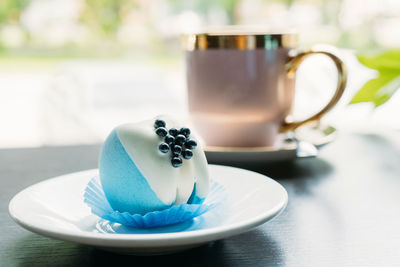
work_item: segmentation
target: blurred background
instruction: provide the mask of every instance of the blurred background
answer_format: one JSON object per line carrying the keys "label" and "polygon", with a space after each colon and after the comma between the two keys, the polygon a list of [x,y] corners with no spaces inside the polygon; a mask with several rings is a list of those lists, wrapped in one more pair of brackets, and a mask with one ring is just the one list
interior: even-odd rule
{"label": "blurred background", "polygon": [[[349,101],[358,89],[376,73],[358,63],[355,54],[364,51],[375,51],[400,47],[400,0],[300,0],[72,0],[0,0],[0,147],[30,147],[46,145],[63,145],[101,142],[106,134],[117,124],[142,118],[148,118],[161,113],[183,116],[187,113],[185,89],[184,54],[180,46],[180,34],[215,25],[255,25],[269,29],[294,29],[299,33],[301,49],[307,49],[316,44],[322,43],[336,46],[349,68],[349,85],[341,104],[326,118],[326,122],[343,127],[368,122],[400,129],[400,121],[396,116],[400,111],[400,100],[397,93],[387,104],[375,109],[368,103],[349,106]],[[304,63],[298,74],[295,113],[301,116],[314,111],[329,98],[335,87],[336,76],[333,65],[327,60],[317,56]]]}

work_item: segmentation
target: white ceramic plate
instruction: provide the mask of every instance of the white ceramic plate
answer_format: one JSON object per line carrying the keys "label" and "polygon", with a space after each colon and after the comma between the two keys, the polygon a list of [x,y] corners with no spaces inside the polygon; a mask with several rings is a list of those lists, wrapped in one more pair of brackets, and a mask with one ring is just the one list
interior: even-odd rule
{"label": "white ceramic plate", "polygon": [[295,159],[300,158],[316,157],[318,153],[318,148],[319,148],[333,141],[337,136],[337,130],[331,126],[322,124],[318,122],[314,122],[301,127],[292,132],[280,135],[279,140],[275,146],[267,147],[226,147],[206,146],[205,149],[206,156],[209,163],[235,165],[239,165],[245,163],[250,163],[254,164]]}
{"label": "white ceramic plate", "polygon": [[9,205],[9,212],[12,218],[23,227],[35,233],[54,238],[93,246],[103,249],[120,253],[139,254],[156,254],[169,253],[198,246],[211,241],[217,240],[238,234],[264,223],[279,214],[286,206],[288,199],[286,190],[277,182],[267,177],[257,173],[232,167],[210,165],[210,172],[211,178],[223,185],[226,189],[227,196],[225,201],[220,206],[189,222],[172,226],[145,230],[127,227],[101,220],[96,216],[91,214],[90,210],[83,202],[83,195],[84,189],[89,180],[97,174],[98,170],[90,170],[56,177],[31,186],[14,196]]}

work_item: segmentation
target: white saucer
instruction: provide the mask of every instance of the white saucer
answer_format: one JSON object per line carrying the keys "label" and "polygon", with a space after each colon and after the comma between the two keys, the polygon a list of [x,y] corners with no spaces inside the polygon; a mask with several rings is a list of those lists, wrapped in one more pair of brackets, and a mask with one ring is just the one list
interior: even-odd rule
{"label": "white saucer", "polygon": [[294,131],[287,134],[283,134],[279,136],[279,140],[275,146],[263,147],[228,147],[206,146],[204,149],[209,163],[226,164],[233,165],[237,164],[250,163],[254,164],[271,162],[276,161],[290,160],[300,158],[316,157],[318,154],[318,148],[319,148],[333,141],[337,136],[337,131],[334,127],[316,122],[298,128]]}
{"label": "white saucer", "polygon": [[90,179],[97,174],[98,170],[91,170],[69,174],[47,180],[29,187],[14,196],[9,205],[9,212],[12,218],[23,227],[35,233],[54,238],[94,246],[102,249],[120,253],[139,254],[158,254],[169,253],[194,247],[216,240],[238,234],[262,224],[276,216],[285,208],[288,198],[286,190],[277,182],[261,174],[237,168],[222,166],[210,165],[210,177],[226,188],[227,198],[220,206],[189,222],[168,227],[143,230],[126,227],[101,220],[96,216],[91,214],[90,210],[83,201],[84,188]]}

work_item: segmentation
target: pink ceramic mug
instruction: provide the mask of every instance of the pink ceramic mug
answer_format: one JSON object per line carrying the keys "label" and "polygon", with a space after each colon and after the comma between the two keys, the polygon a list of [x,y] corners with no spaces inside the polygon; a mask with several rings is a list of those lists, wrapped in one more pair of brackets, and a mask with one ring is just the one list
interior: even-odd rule
{"label": "pink ceramic mug", "polygon": [[[183,41],[186,52],[187,84],[188,90],[189,109],[192,120],[208,146],[237,147],[273,146],[279,133],[293,130],[308,122],[318,120],[337,103],[343,93],[346,82],[346,71],[343,62],[333,54],[322,51],[311,51],[299,53],[295,56],[290,56],[289,51],[295,50],[297,46],[297,35],[292,33],[278,34],[261,34],[204,33],[185,35]],[[323,54],[332,59],[338,69],[338,82],[336,92],[330,101],[321,111],[307,119],[299,122],[294,122],[289,119],[293,103],[295,84],[295,72],[300,63],[308,56],[315,54]]]}

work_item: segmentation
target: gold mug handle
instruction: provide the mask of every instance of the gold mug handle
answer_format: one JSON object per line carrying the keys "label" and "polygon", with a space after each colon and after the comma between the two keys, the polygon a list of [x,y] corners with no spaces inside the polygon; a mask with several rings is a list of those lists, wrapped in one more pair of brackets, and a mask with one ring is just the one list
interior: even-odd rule
{"label": "gold mug handle", "polygon": [[338,76],[337,87],[335,92],[333,96],[326,106],[322,108],[319,112],[304,120],[296,122],[290,122],[286,120],[284,122],[280,129],[280,132],[286,132],[294,130],[299,127],[307,123],[320,120],[323,116],[335,106],[341,97],[344,91],[346,85],[347,79],[347,70],[342,60],[336,56],[328,52],[324,51],[306,51],[308,52],[303,52],[294,57],[290,59],[286,66],[289,77],[294,77],[298,67],[304,60],[306,58],[311,55],[320,54],[328,56],[334,63],[336,67],[338,72]]}

